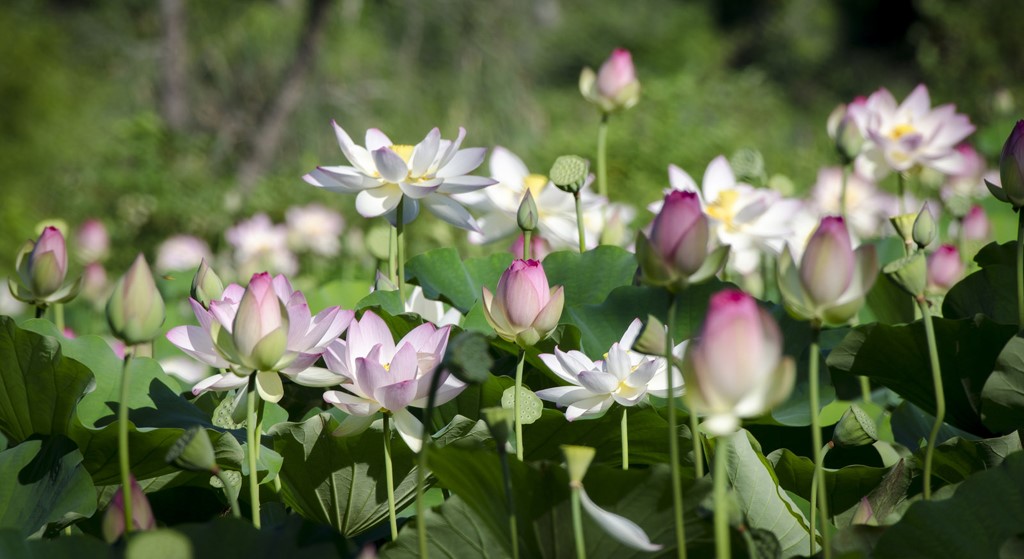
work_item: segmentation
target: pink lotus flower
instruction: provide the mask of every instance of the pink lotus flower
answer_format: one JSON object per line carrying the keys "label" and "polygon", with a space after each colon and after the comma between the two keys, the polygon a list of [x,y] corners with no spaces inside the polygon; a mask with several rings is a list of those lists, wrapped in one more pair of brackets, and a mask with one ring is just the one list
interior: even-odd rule
{"label": "pink lotus flower", "polygon": [[48,225],[43,231],[35,243],[30,246],[26,245],[30,250],[25,259],[20,256],[17,267],[22,280],[35,296],[40,299],[48,298],[62,288],[68,269],[68,259],[65,240],[59,229]]}
{"label": "pink lotus flower", "polygon": [[257,390],[262,398],[271,402],[278,402],[284,393],[279,372],[298,384],[316,387],[330,386],[337,383],[337,376],[324,369],[312,367],[333,340],[347,328],[354,315],[353,311],[332,307],[312,316],[305,298],[301,292],[293,290],[286,277],[279,275],[271,279],[268,273],[260,273],[253,276],[247,289],[233,283],[226,287],[220,299],[211,301],[209,311],[193,298],[190,302],[200,326],[178,326],[167,333],[168,340],[190,356],[216,369],[229,369],[228,373],[214,374],[193,387],[193,393],[197,395],[209,390],[220,391],[243,387],[254,372],[257,376]]}
{"label": "pink lotus flower", "polygon": [[660,256],[663,262],[671,269],[681,274],[689,276],[700,268],[707,256],[708,241],[709,235],[707,218],[702,211],[699,199],[695,192],[674,190],[666,195],[661,211],[656,217],[651,228],[650,243]]}
{"label": "pink lotus flower", "polygon": [[485,286],[482,291],[485,318],[499,336],[524,348],[532,346],[549,335],[557,325],[564,305],[564,293],[561,285],[551,289],[541,262],[534,260],[515,260],[499,279],[496,294],[492,294]]}
{"label": "pink lotus flower", "polygon": [[991,224],[983,208],[979,204],[972,207],[964,218],[962,224],[963,231],[962,232],[964,239],[970,241],[985,241],[989,239],[991,235]]}
{"label": "pink lotus flower", "polygon": [[348,414],[334,435],[343,436],[356,434],[366,429],[373,421],[378,411],[390,412],[394,418],[396,429],[411,450],[420,451],[423,426],[406,408],[426,406],[430,384],[435,374],[442,375],[435,398],[436,405],[444,404],[459,394],[466,385],[445,371],[436,371],[447,347],[450,325],[439,328],[428,322],[416,327],[396,343],[386,323],[371,311],[366,311],[361,319],[352,323],[344,340],[336,340],[329,345],[324,356],[329,371],[335,375],[335,384],[341,384],[342,390],[326,391],[323,399]]}
{"label": "pink lotus flower", "polygon": [[637,79],[635,69],[630,52],[626,49],[616,48],[596,73],[588,67],[582,71],[579,82],[579,87],[582,94],[587,100],[599,106],[603,112],[608,113],[618,110],[631,108],[638,102],[640,93],[640,84]]}
{"label": "pink lotus flower", "polygon": [[98,219],[90,219],[82,223],[77,232],[75,238],[77,248],[76,257],[82,264],[89,264],[103,261],[108,257],[110,241],[106,227]]}
{"label": "pink lotus flower", "polygon": [[[105,540],[109,543],[114,543],[125,533],[125,520],[123,487],[119,486],[109,504],[102,521],[102,532]],[[131,475],[131,487],[132,519],[133,531],[152,530],[156,528],[156,520],[149,502],[145,494],[133,475]]]}
{"label": "pink lotus flower", "polygon": [[155,268],[161,273],[196,269],[203,260],[212,260],[212,254],[208,244],[200,238],[190,235],[175,235],[162,242],[158,248]]}
{"label": "pink lotus flower", "polygon": [[948,291],[963,275],[965,268],[964,264],[956,247],[945,243],[927,258],[928,285],[932,288],[940,292]]}
{"label": "pink lotus flower", "polygon": [[782,336],[777,324],[749,295],[737,290],[725,290],[713,296],[698,340],[690,344],[684,362],[684,375],[687,388],[684,398],[699,414],[708,416],[703,424],[713,435],[724,435],[734,432],[739,426],[739,418],[758,416],[786,399],[792,390],[795,380],[795,367],[792,359],[782,355]]}

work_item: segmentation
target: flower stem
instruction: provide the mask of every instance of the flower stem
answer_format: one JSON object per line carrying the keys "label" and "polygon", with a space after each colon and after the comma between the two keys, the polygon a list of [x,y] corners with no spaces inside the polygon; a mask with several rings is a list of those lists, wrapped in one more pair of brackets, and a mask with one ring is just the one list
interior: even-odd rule
{"label": "flower stem", "polygon": [[623,407],[623,409],[620,427],[621,429],[622,464],[622,470],[629,470],[629,450],[628,427],[628,408]]}
{"label": "flower stem", "polygon": [[840,186],[839,209],[840,217],[846,218],[846,195],[849,172],[849,165],[843,165],[841,168],[841,181]]}
{"label": "flower stem", "polygon": [[388,264],[388,278],[393,284],[397,285],[398,279],[397,262],[398,264],[397,232],[395,227],[391,227],[389,230],[389,241]]}
{"label": "flower stem", "polygon": [[669,293],[669,299],[668,314],[666,320],[666,358],[668,370],[668,381],[667,386],[668,398],[667,419],[668,423],[671,482],[677,550],[677,558],[686,559],[686,545],[685,524],[683,518],[683,507],[681,483],[679,468],[678,432],[676,426],[676,400],[673,370],[673,350],[672,332],[674,327],[677,299],[675,293]]}
{"label": "flower stem", "polygon": [[580,254],[586,251],[586,245],[585,233],[581,203],[581,195],[579,191],[574,193],[578,235],[579,248]]}
{"label": "flower stem", "polygon": [[497,445],[497,450],[502,467],[503,486],[506,498],[506,507],[509,518],[509,524],[512,547],[513,559],[519,559],[519,552],[517,520],[514,497],[511,485],[511,476],[508,456],[504,444]]}
{"label": "flower stem", "polygon": [[255,528],[260,529],[260,506],[257,467],[258,457],[259,439],[256,401],[258,397],[256,386],[256,371],[250,375],[247,389],[246,414],[246,424],[249,473],[249,484],[252,522]]}
{"label": "flower stem", "polygon": [[[814,488],[823,483],[823,474],[824,476],[823,468],[820,472],[818,468],[814,468],[811,481],[812,485],[811,501],[812,521],[813,523],[815,508],[817,501],[817,496],[814,492]],[[822,461],[833,445],[832,441],[830,441],[822,447],[821,453]],[[812,542],[813,540],[813,533],[812,531]]]}
{"label": "flower stem", "polygon": [[699,428],[699,419],[696,413],[690,409],[689,427],[690,425],[693,456],[696,478],[700,478],[704,476],[704,462],[701,436]]}
{"label": "flower stem", "polygon": [[387,490],[387,496],[389,519],[392,541],[398,538],[398,532],[395,503],[394,486],[394,479],[391,454],[390,412],[385,412],[383,416],[383,426],[384,448],[385,467]]}
{"label": "flower stem", "polygon": [[859,379],[861,391],[862,399],[864,403],[868,404],[872,403],[870,380],[867,376],[860,376]]}
{"label": "flower stem", "polygon": [[729,559],[731,555],[730,546],[728,498],[727,489],[728,485],[727,474],[728,446],[730,442],[730,436],[717,436],[717,444],[714,455],[713,494],[714,502],[714,527],[716,546],[716,558],[721,559]]}
{"label": "flower stem", "polygon": [[[826,559],[831,558],[830,537],[827,524],[829,516],[828,511],[825,488],[821,481],[820,473],[823,466],[822,443],[821,428],[819,418],[820,410],[819,393],[820,325],[812,322],[809,364],[810,407],[814,472],[812,479],[811,495],[810,542],[810,555],[814,555],[815,535],[815,514],[819,513],[821,521],[822,546]],[[818,501],[816,510],[814,500]]]}
{"label": "flower stem", "polygon": [[1016,249],[1017,287],[1018,321],[1019,328],[1024,328],[1024,211],[1018,211],[1018,229]]}
{"label": "flower stem", "polygon": [[231,483],[224,471],[218,468],[214,473],[214,474],[220,481],[224,488],[224,492],[228,498],[234,518],[241,518],[241,514],[236,493],[231,488]]}
{"label": "flower stem", "polygon": [[124,531],[126,535],[132,532],[134,527],[132,509],[132,491],[130,466],[128,430],[129,412],[130,363],[133,355],[131,351],[126,351],[122,369],[121,386],[118,413],[118,444],[120,471],[124,508]]}
{"label": "flower stem", "polygon": [[523,231],[524,238],[523,253],[523,259],[528,261],[531,257],[531,243],[532,231]]}
{"label": "flower stem", "polygon": [[397,283],[400,299],[404,302],[404,295],[405,273],[404,269],[405,257],[404,218],[404,211],[405,197],[401,196],[397,206],[397,217],[395,229],[396,230],[397,262]]}
{"label": "flower stem", "polygon": [[598,193],[602,196],[607,197],[608,193],[607,178],[607,135],[609,115],[603,112],[598,131],[597,160],[597,175]]}
{"label": "flower stem", "polygon": [[514,426],[516,441],[516,456],[521,462],[524,458],[524,446],[522,427],[522,423],[520,418],[521,402],[520,393],[522,390],[522,380],[526,354],[525,349],[520,349],[519,359],[517,365],[515,379],[515,390],[513,402]]}
{"label": "flower stem", "polygon": [[582,485],[578,482],[570,482],[571,492],[571,502],[572,518],[576,555],[577,559],[586,559],[586,554],[585,543],[583,530],[580,492]]}
{"label": "flower stem", "polygon": [[927,301],[924,297],[918,297],[918,303],[925,327],[936,402],[935,421],[930,432],[926,448],[925,456],[923,488],[925,500],[929,500],[931,496],[931,476],[933,455],[939,432],[944,420],[945,412],[945,402],[940,365],[934,328]]}
{"label": "flower stem", "polygon": [[905,176],[903,172],[899,172],[897,175],[897,184],[899,200],[899,208],[900,214],[905,214],[906,212],[905,194],[906,188],[906,180]]}
{"label": "flower stem", "polygon": [[54,323],[58,331],[63,335],[65,329],[65,325],[64,304],[58,303],[53,306],[54,312]]}
{"label": "flower stem", "polygon": [[38,305],[40,306],[36,306],[35,313],[35,318],[38,319],[42,317],[44,315],[46,307],[42,305]]}
{"label": "flower stem", "polygon": [[421,449],[418,455],[416,501],[417,533],[419,557],[426,559],[429,555],[428,550],[425,518],[426,510],[425,495],[426,472],[428,468],[428,462],[427,458],[429,447],[432,442],[431,436],[433,415],[436,397],[436,392],[440,383],[441,374],[436,370],[431,377],[426,406],[423,417],[423,427],[421,435]]}

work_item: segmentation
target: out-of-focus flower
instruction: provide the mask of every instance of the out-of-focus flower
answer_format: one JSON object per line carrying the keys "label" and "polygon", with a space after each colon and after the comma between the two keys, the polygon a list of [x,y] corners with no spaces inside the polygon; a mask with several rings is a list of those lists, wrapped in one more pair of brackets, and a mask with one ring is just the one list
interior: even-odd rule
{"label": "out-of-focus flower", "polygon": [[458,309],[455,308],[445,309],[445,305],[439,301],[430,300],[426,298],[420,286],[415,286],[406,303],[405,307],[407,312],[413,312],[419,315],[426,320],[438,326],[459,325],[462,316]]}
{"label": "out-of-focus flower", "polygon": [[589,67],[585,67],[581,73],[579,81],[579,88],[582,95],[590,102],[598,106],[602,112],[607,113],[631,108],[639,101],[640,93],[640,86],[630,52],[626,49],[616,48],[596,73]]}
{"label": "out-of-focus flower", "polygon": [[984,182],[986,179],[995,180],[996,174],[989,172],[984,158],[971,146],[967,144],[962,144],[954,148],[962,155],[964,163],[959,173],[948,175],[940,190],[940,196],[946,208],[956,217],[963,217],[975,200],[983,199],[989,194]]}
{"label": "out-of-focus flower", "polygon": [[238,276],[246,277],[263,270],[288,275],[296,273],[298,269],[297,259],[288,247],[288,234],[286,226],[279,224],[275,225],[266,214],[258,214],[247,220],[240,222],[225,232],[225,238],[234,249],[233,258]]}
{"label": "out-of-focus flower", "polygon": [[191,357],[216,369],[228,369],[228,371],[210,376],[193,387],[193,393],[197,395],[209,390],[220,391],[239,388],[247,384],[249,375],[257,374],[256,386],[261,398],[273,402],[279,401],[283,394],[283,385],[278,373],[283,374],[298,384],[316,387],[330,386],[337,383],[337,376],[324,369],[313,367],[328,345],[346,329],[354,316],[353,311],[332,307],[312,316],[304,295],[293,289],[286,277],[280,275],[271,279],[267,272],[254,275],[247,289],[235,284],[228,285],[219,300],[212,301],[208,311],[197,300],[189,299],[200,326],[177,326],[167,333],[168,340]]}
{"label": "out-of-focus flower", "polygon": [[[16,316],[25,310],[26,306],[25,304],[14,297],[10,290],[0,289],[0,315],[12,316]],[[8,282],[10,282],[11,278],[8,278]]]}
{"label": "out-of-focus flower", "polygon": [[[702,185],[699,190],[695,181],[682,169],[674,165],[669,165],[669,179],[672,189],[698,192],[704,212],[711,220],[711,230],[719,245],[730,245],[730,264],[740,274],[747,275],[759,270],[762,253],[778,254],[787,239],[792,235],[791,221],[804,204],[799,200],[785,198],[774,190],[754,187],[737,181],[728,161],[724,156],[718,156],[708,165],[702,180]],[[659,212],[663,203],[658,202],[649,206],[650,211]]]}
{"label": "out-of-focus flower", "polygon": [[[601,416],[614,403],[629,407],[645,402],[648,394],[663,398],[668,397],[668,368],[664,357],[647,356],[631,350],[643,323],[637,318],[631,324],[620,340],[608,352],[604,360],[592,361],[581,352],[573,350],[565,353],[556,347],[554,354],[543,354],[539,356],[551,371],[570,385],[537,391],[537,397],[556,403],[559,407],[566,407],[566,418],[570,421]],[[673,368],[673,392],[677,397],[683,393],[683,379],[678,370]],[[674,348],[674,354],[681,358],[687,342],[683,342]]]}
{"label": "out-of-focus flower", "polygon": [[288,232],[288,240],[291,247],[298,252],[308,251],[317,255],[331,257],[338,255],[340,251],[340,236],[344,227],[344,219],[339,213],[322,205],[313,203],[305,206],[295,206],[288,209],[285,216]]}
{"label": "out-of-focus flower", "polygon": [[82,223],[77,232],[74,239],[77,250],[75,255],[79,262],[86,264],[104,261],[108,257],[110,242],[108,231],[101,221],[94,219],[89,219]]}
{"label": "out-of-focus flower", "polygon": [[[493,242],[511,237],[518,233],[517,214],[521,202],[527,190],[532,193],[537,206],[538,232],[557,250],[578,247],[578,234],[574,199],[572,195],[556,188],[545,175],[531,173],[520,158],[505,148],[497,146],[492,151],[489,162],[490,174],[498,183],[484,190],[456,195],[456,199],[482,214],[477,221],[479,232],[470,232],[469,237],[470,241],[477,244]],[[593,178],[588,178],[580,192],[587,246],[596,246],[603,226],[602,208],[608,202],[585,187]]]}
{"label": "out-of-focus flower", "polygon": [[928,88],[922,84],[917,86],[905,100],[897,106],[895,99],[887,89],[882,88],[868,97],[865,106],[867,114],[865,128],[868,141],[855,163],[856,171],[863,176],[878,180],[893,172],[906,172],[917,166],[934,169],[945,174],[962,174],[965,163],[963,155],[953,148],[975,130],[967,116],[956,113],[955,105],[949,104],[932,109]]}
{"label": "out-of-focus flower", "polygon": [[798,266],[788,246],[779,261],[778,280],[786,307],[793,315],[805,320],[813,320],[825,324],[843,324],[855,315],[863,304],[867,293],[873,285],[878,273],[877,257],[873,245],[863,245],[855,251],[852,247],[852,240],[842,217],[825,217],[807,243]]}
{"label": "out-of-focus flower", "polygon": [[962,225],[962,229],[963,238],[968,241],[985,241],[989,239],[991,235],[991,224],[983,208],[978,205],[974,205],[963,219]]}
{"label": "out-of-focus flower", "polygon": [[836,149],[844,165],[850,164],[861,152],[865,141],[866,109],[866,98],[858,97],[849,104],[842,104],[836,107],[830,115],[827,122],[827,131],[829,136],[833,141]]}
{"label": "out-of-focus flower", "polygon": [[203,240],[191,235],[175,235],[162,242],[157,250],[156,268],[158,272],[165,273],[175,271],[191,270],[199,266],[202,260],[212,260],[212,254],[208,244]]}
{"label": "out-of-focus flower", "polygon": [[11,294],[20,301],[40,307],[44,307],[50,304],[68,302],[76,296],[81,286],[81,279],[65,284],[68,268],[68,257],[64,236],[56,227],[46,226],[36,241],[27,240],[19,252],[15,264],[21,284],[16,284],[12,278],[8,278],[8,285]]}
{"label": "out-of-focus flower", "polygon": [[182,381],[187,385],[194,385],[211,375],[211,370],[209,366],[204,363],[182,356],[173,356],[160,360],[160,365],[166,373]]}
{"label": "out-of-focus flower", "polygon": [[718,272],[725,263],[728,247],[720,247],[709,258],[709,226],[707,216],[703,213],[698,195],[695,191],[672,190],[666,195],[662,207],[651,226],[649,234],[641,232],[637,238],[637,256],[644,281],[650,284],[667,286],[673,290],[709,279]]}
{"label": "out-of-focus flower", "polygon": [[[530,258],[535,260],[542,261],[552,250],[550,243],[541,236],[535,234],[531,236],[530,251]],[[515,240],[509,250],[516,259],[525,259],[524,253],[525,241],[524,235],[520,235]]]}
{"label": "out-of-focus flower", "polygon": [[396,430],[414,453],[421,449],[423,425],[405,408],[410,407],[422,408],[426,406],[431,382],[435,374],[441,375],[435,398],[436,406],[448,402],[460,393],[467,386],[444,370],[437,370],[447,346],[450,326],[438,328],[428,322],[415,328],[396,343],[385,322],[370,310],[362,318],[352,323],[345,340],[336,340],[329,345],[324,357],[329,370],[336,375],[337,382],[343,390],[324,392],[324,400],[349,414],[342,422],[334,435],[345,436],[362,432],[372,423],[378,411],[390,412],[393,416]]}
{"label": "out-of-focus flower", "polygon": [[782,356],[782,336],[777,324],[749,295],[737,290],[726,290],[713,295],[698,341],[690,343],[684,359],[684,375],[687,388],[684,397],[690,406],[699,414],[707,416],[703,424],[712,435],[725,435],[736,431],[739,426],[739,419],[760,415],[786,399],[792,390],[795,380],[795,366],[792,358]]}
{"label": "out-of-focus flower", "polygon": [[394,144],[380,129],[369,129],[366,134],[366,147],[356,145],[345,131],[337,123],[332,122],[340,147],[350,166],[319,167],[303,177],[307,183],[336,192],[357,194],[356,209],[363,217],[375,217],[383,215],[392,223],[397,223],[397,206],[404,197],[403,222],[408,223],[417,216],[421,204],[439,218],[455,226],[472,231],[478,231],[477,223],[465,208],[453,199],[451,195],[479,190],[496,183],[490,178],[468,175],[483,162],[486,150],[482,148],[460,148],[466,132],[460,127],[458,137],[454,142],[442,139],[438,128],[432,129],[420,143],[414,146]]}
{"label": "out-of-focus flower", "polygon": [[94,262],[86,265],[83,269],[81,294],[84,298],[94,304],[105,303],[108,296],[108,275],[102,263]]}
{"label": "out-of-focus flower", "polygon": [[1011,204],[1015,209],[1024,206],[1024,120],[1019,120],[1004,144],[1000,157],[1000,186],[986,180],[985,182],[990,191],[998,200]]}
{"label": "out-of-focus flower", "polygon": [[[845,217],[853,232],[858,238],[867,239],[883,236],[889,223],[888,218],[898,212],[898,203],[896,198],[880,189],[872,182],[851,172],[846,179],[845,202]],[[843,170],[837,166],[819,169],[816,182],[811,191],[811,201],[819,214],[840,215],[840,199],[842,191]],[[818,225],[816,218],[814,226]]]}
{"label": "out-of-focus flower", "polygon": [[113,335],[127,344],[133,345],[153,340],[159,333],[165,318],[165,306],[145,257],[140,253],[128,270],[117,282],[106,306],[106,315],[109,327]]}
{"label": "out-of-focus flower", "polygon": [[940,292],[947,292],[963,275],[965,267],[956,246],[944,244],[928,257],[927,268],[928,285],[932,290]]}
{"label": "out-of-focus flower", "polygon": [[486,287],[482,288],[483,307],[486,320],[499,336],[524,348],[532,346],[549,335],[558,324],[564,304],[564,292],[562,286],[551,288],[541,263],[535,260],[515,260],[499,279],[496,293],[492,294]]}
{"label": "out-of-focus flower", "polygon": [[[104,516],[102,524],[102,532],[105,540],[109,543],[114,543],[125,533],[125,520],[123,487],[119,486],[110,502]],[[131,487],[132,519],[133,531],[156,529],[156,520],[149,502],[145,494],[133,475],[131,475]]]}

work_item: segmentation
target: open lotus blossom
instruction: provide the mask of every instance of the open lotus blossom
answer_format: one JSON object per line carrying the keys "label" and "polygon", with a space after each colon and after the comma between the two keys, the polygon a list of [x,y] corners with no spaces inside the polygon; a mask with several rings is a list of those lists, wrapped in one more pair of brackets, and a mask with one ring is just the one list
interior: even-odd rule
{"label": "open lotus blossom", "polygon": [[437,327],[429,322],[416,327],[396,343],[386,323],[370,310],[360,319],[352,323],[344,340],[336,340],[329,345],[324,356],[328,369],[342,389],[324,392],[324,400],[348,414],[334,434],[340,436],[352,435],[363,431],[374,421],[377,412],[382,411],[392,414],[396,429],[411,450],[417,452],[421,449],[423,425],[408,411],[407,407],[425,408],[431,382],[435,374],[442,375],[435,398],[436,405],[444,404],[459,394],[467,386],[444,370],[437,370],[446,349],[451,326]]}
{"label": "open lotus blossom", "polygon": [[793,315],[805,320],[817,321],[822,324],[841,324],[847,322],[859,311],[878,274],[878,265],[874,246],[864,244],[855,250],[844,219],[840,217],[825,217],[807,243],[798,264],[788,246],[779,261],[778,282],[786,307]]}
{"label": "open lotus blossom", "polygon": [[[672,189],[697,192],[704,212],[711,219],[711,230],[718,244],[730,246],[730,265],[740,274],[747,275],[758,270],[763,252],[778,254],[788,237],[792,234],[790,221],[799,212],[803,203],[799,200],[785,198],[776,191],[738,182],[728,160],[723,156],[718,156],[707,166],[700,189],[688,173],[674,165],[669,165],[669,178]],[[664,203],[660,201],[649,206],[650,211],[658,213]]]}
{"label": "open lotus blossom", "polygon": [[158,248],[155,269],[163,273],[174,271],[190,270],[198,267],[203,260],[212,260],[212,254],[208,244],[203,240],[197,237],[189,235],[175,235],[165,240]]}
{"label": "open lotus blossom", "polygon": [[485,319],[499,336],[524,348],[532,346],[549,335],[558,324],[564,305],[564,292],[562,286],[550,287],[542,264],[535,260],[515,260],[499,279],[496,292],[492,294],[486,287],[482,287],[482,297]]}
{"label": "open lotus blossom", "polygon": [[[630,350],[642,327],[642,322],[635,318],[618,343],[613,344],[603,360],[591,361],[583,352],[572,350],[566,353],[555,347],[555,354],[541,354],[540,358],[550,370],[570,385],[540,390],[536,393],[538,397],[566,408],[567,421],[599,417],[615,403],[629,407],[645,402],[649,394],[662,398],[668,398],[668,367],[664,358],[646,355]],[[683,393],[683,380],[679,371],[673,367],[673,393],[677,397]],[[673,353],[678,357],[682,357],[687,342],[683,342],[674,348]]]}
{"label": "open lotus blossom", "polygon": [[292,275],[298,271],[298,261],[288,246],[288,228],[282,224],[274,224],[266,214],[257,214],[247,220],[240,222],[225,232],[225,239],[234,249],[233,258],[238,276],[244,278],[263,270],[286,275]]}
{"label": "open lotus blossom", "polygon": [[477,223],[465,208],[453,199],[450,195],[476,191],[496,183],[494,179],[468,175],[483,162],[486,150],[482,148],[459,149],[467,131],[461,127],[456,141],[443,140],[438,128],[432,129],[418,145],[397,145],[380,130],[373,128],[366,132],[365,147],[355,144],[345,130],[332,121],[335,133],[343,154],[351,165],[318,167],[303,177],[307,183],[336,192],[357,194],[356,209],[363,217],[375,217],[383,215],[392,223],[397,223],[397,207],[404,198],[403,223],[411,222],[418,214],[421,204],[439,218],[455,226],[472,231],[479,231]]}
{"label": "open lotus blossom", "polygon": [[917,166],[934,169],[945,174],[962,174],[966,161],[963,154],[953,148],[975,130],[968,117],[957,113],[954,105],[948,104],[932,108],[928,88],[920,83],[900,105],[887,89],[883,88],[870,95],[865,104],[865,134],[867,141],[855,162],[856,171],[863,176],[878,180],[893,172],[905,172]]}
{"label": "open lotus blossom", "polygon": [[104,224],[99,219],[89,219],[82,223],[78,229],[74,238],[77,250],[75,256],[83,264],[89,264],[105,260],[109,254],[110,240],[108,232]]}
{"label": "open lotus blossom", "polygon": [[246,386],[249,375],[257,374],[256,388],[263,400],[278,402],[284,393],[279,372],[299,384],[316,387],[330,386],[337,383],[337,377],[325,369],[312,367],[326,349],[348,326],[354,315],[353,311],[332,307],[312,316],[304,295],[292,289],[290,282],[282,274],[271,279],[268,273],[260,273],[253,276],[247,289],[235,284],[227,285],[220,299],[211,301],[207,311],[197,300],[189,299],[200,326],[177,326],[167,333],[168,340],[190,356],[214,368],[228,370],[204,379],[193,387],[193,393],[197,395],[209,390],[222,391]]}
{"label": "open lotus blossom", "polygon": [[[889,217],[898,213],[898,203],[897,198],[881,190],[872,182],[852,172],[846,179],[845,198],[845,217],[853,232],[858,238],[876,238],[885,234],[889,226]],[[837,166],[819,169],[816,182],[811,191],[811,200],[819,215],[838,215],[840,211],[840,199],[842,190],[843,170]],[[816,218],[812,230],[817,224]]]}
{"label": "open lotus blossom", "polygon": [[[512,237],[519,232],[516,218],[519,207],[525,194],[531,191],[538,210],[538,232],[556,250],[578,247],[578,234],[576,220],[574,196],[555,187],[545,175],[531,173],[522,160],[508,149],[498,146],[493,149],[489,161],[490,174],[498,182],[487,189],[456,195],[456,199],[482,214],[477,221],[479,232],[471,232],[468,239],[475,243],[487,243]],[[580,192],[587,246],[597,246],[604,222],[602,211],[608,201],[585,186]]]}
{"label": "open lotus blossom", "polygon": [[298,206],[290,207],[286,212],[285,216],[288,233],[288,242],[291,248],[297,251],[309,251],[316,255],[332,257],[338,255],[341,249],[340,237],[344,227],[344,220],[340,213],[319,204],[310,204],[306,206]]}

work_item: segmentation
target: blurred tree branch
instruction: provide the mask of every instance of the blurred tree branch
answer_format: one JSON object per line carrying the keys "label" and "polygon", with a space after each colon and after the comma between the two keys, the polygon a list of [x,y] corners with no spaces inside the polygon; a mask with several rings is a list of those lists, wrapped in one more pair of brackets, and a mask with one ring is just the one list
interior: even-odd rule
{"label": "blurred tree branch", "polygon": [[189,113],[186,89],[187,79],[187,62],[186,11],[185,0],[160,0],[160,8],[162,31],[160,75],[161,81],[159,93],[160,99],[160,113],[169,129],[175,132],[182,132],[188,126]]}

